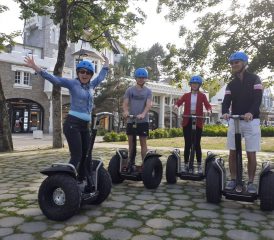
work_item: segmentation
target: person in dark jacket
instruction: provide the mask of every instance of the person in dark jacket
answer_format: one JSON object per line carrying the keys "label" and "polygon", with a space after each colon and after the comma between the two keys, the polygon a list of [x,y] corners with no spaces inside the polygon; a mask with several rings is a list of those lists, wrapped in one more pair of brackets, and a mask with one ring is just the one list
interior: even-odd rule
{"label": "person in dark jacket", "polygon": [[229,120],[229,127],[227,135],[227,146],[230,150],[229,157],[229,165],[231,176],[231,180],[226,184],[226,189],[233,190],[236,186],[236,164],[235,131],[233,119],[229,119],[231,106],[231,115],[244,115],[244,120],[240,120],[240,130],[241,134],[245,139],[246,150],[248,161],[248,178],[247,191],[250,193],[257,193],[257,186],[253,183],[257,165],[256,156],[256,152],[260,150],[260,143],[261,135],[259,114],[260,116],[260,107],[262,99],[262,93],[263,87],[260,78],[256,75],[247,71],[248,57],[244,52],[235,52],[230,56],[229,61],[231,66],[233,77],[226,87],[224,99],[222,105],[222,112],[224,120]]}
{"label": "person in dark jacket", "polygon": [[[184,115],[194,115],[202,117],[203,115],[203,107],[204,105],[208,112],[212,111],[211,105],[209,103],[205,94],[199,91],[200,86],[201,86],[203,81],[201,76],[197,75],[198,76],[192,76],[189,82],[191,89],[190,93],[186,93],[181,97],[178,100],[173,107],[176,109],[184,104]],[[192,126],[192,119],[188,117],[183,118],[182,124],[185,144],[184,151],[184,171],[187,172],[189,171],[188,164],[191,146],[192,142],[191,138]],[[201,174],[202,172],[202,167],[201,162],[202,162],[201,139],[202,132],[203,126],[203,118],[197,118],[196,125],[196,133],[195,150],[197,159],[198,167],[198,173]]]}

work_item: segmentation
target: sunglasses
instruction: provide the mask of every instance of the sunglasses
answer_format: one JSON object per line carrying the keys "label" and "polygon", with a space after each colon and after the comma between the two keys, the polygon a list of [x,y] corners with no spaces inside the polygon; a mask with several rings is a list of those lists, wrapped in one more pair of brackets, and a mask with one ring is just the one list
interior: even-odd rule
{"label": "sunglasses", "polygon": [[92,75],[92,72],[85,70],[82,69],[77,72],[81,74]]}
{"label": "sunglasses", "polygon": [[234,61],[230,62],[230,65],[232,65],[240,63],[240,61]]}

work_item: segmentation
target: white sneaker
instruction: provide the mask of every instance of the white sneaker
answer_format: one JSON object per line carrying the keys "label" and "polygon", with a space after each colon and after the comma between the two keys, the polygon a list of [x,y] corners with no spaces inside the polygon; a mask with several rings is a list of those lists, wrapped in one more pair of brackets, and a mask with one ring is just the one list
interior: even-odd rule
{"label": "white sneaker", "polygon": [[184,164],[183,171],[184,172],[189,172],[189,170],[188,163],[186,164]]}
{"label": "white sneaker", "polygon": [[198,165],[198,174],[203,174],[203,170],[201,165]]}

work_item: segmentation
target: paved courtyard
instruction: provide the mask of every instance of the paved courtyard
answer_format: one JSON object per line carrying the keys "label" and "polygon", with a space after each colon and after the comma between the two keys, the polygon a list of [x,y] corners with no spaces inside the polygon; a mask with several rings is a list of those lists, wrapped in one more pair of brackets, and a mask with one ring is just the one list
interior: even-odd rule
{"label": "paved courtyard", "polygon": [[[37,200],[38,188],[45,177],[38,172],[54,162],[67,162],[68,156],[68,148],[57,150],[37,150],[0,154],[0,239],[7,240],[55,239],[74,240],[85,240],[89,239],[100,240],[108,239],[115,240],[158,240],[187,239],[201,239],[205,240],[230,239],[237,240],[274,239],[274,212],[261,212],[259,206],[259,200],[254,203],[237,202],[223,199],[220,205],[207,204],[205,198],[205,182],[196,182],[179,180],[176,185],[167,185],[164,177],[158,189],[154,190],[148,190],[144,188],[142,182],[136,182],[126,181],[121,184],[113,186],[112,191],[108,199],[99,206],[84,206],[78,214],[65,222],[56,222],[46,219],[40,211]],[[115,147],[101,148],[96,147],[95,153],[103,158],[106,167],[110,158],[115,152]],[[273,159],[273,154],[259,154],[259,162],[266,159]],[[169,152],[165,150],[158,150],[163,154],[162,161],[164,166]],[[258,172],[262,164],[258,163]]]}

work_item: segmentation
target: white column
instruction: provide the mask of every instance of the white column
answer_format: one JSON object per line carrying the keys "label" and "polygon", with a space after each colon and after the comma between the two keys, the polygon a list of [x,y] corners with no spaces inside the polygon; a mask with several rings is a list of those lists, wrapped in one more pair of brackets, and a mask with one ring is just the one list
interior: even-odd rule
{"label": "white column", "polygon": [[170,100],[169,104],[170,112],[170,128],[174,127],[172,125],[172,103],[173,97],[174,96],[170,95]]}
{"label": "white column", "polygon": [[49,116],[49,133],[52,134],[53,132],[53,119],[52,115],[53,115],[52,111],[53,111],[52,103],[52,99],[50,96],[49,101],[50,101]]}
{"label": "white column", "polygon": [[159,114],[159,128],[165,128],[164,123],[165,103],[165,97],[166,96],[162,95],[160,97],[160,107],[159,111],[160,109]]}

